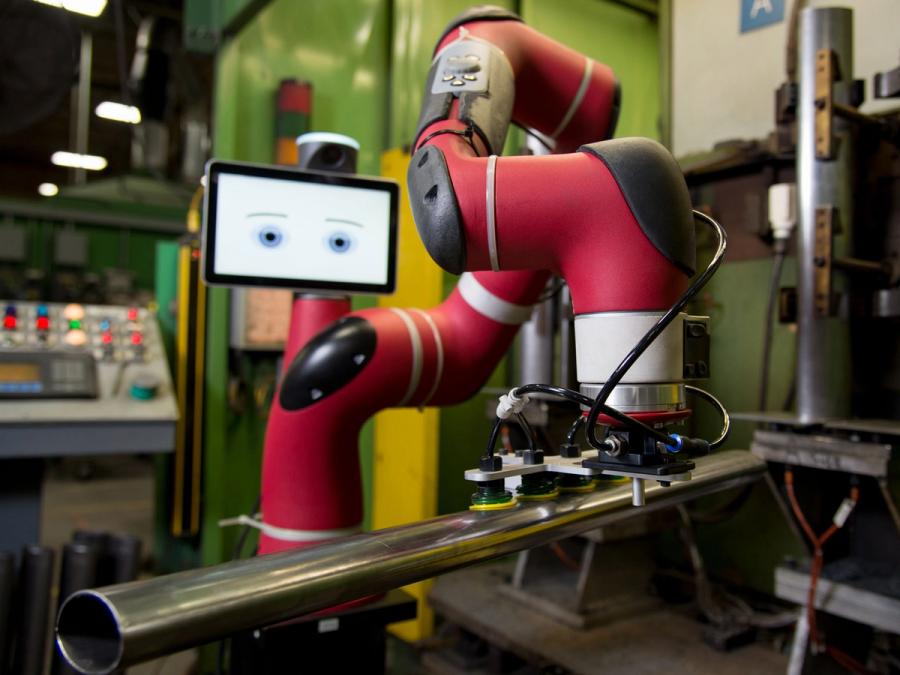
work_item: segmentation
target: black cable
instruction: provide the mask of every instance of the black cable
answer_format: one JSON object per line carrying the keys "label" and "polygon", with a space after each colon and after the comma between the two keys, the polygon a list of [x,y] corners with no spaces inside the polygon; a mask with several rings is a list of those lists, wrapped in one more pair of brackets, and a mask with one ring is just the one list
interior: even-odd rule
{"label": "black cable", "polygon": [[496,417],[492,427],[485,453],[485,455],[489,457],[493,456],[496,443],[503,420],[499,417]]}
{"label": "black cable", "polygon": [[[530,393],[538,393],[556,396],[587,407],[595,403],[591,398],[573,390],[552,385],[540,384],[528,384],[514,389],[516,396],[520,396]],[[669,445],[673,440],[664,433],[605,404],[601,404],[601,413],[605,414],[623,425],[653,438]]]}
{"label": "black cable", "polygon": [[528,442],[528,449],[533,452],[536,450],[536,443],[534,431],[522,412],[516,412],[515,416]]}
{"label": "black cable", "polygon": [[765,312],[764,325],[763,347],[759,393],[759,411],[765,411],[767,407],[771,350],[774,324],[773,313],[777,299],[781,276],[786,253],[782,241],[776,241],[776,245],[769,288],[769,293]]}
{"label": "black cable", "polygon": [[473,140],[473,135],[475,131],[474,127],[470,125],[466,130],[450,129],[440,129],[431,133],[422,140],[416,146],[417,150],[425,146],[431,140],[439,135],[448,134],[457,135],[463,137],[469,145],[477,158],[481,156]]}
{"label": "black cable", "polygon": [[637,343],[616,368],[604,384],[591,406],[586,423],[586,436],[591,446],[601,450],[603,442],[596,437],[596,424],[608,398],[611,393],[634,363],[677,316],[697,293],[708,281],[721,264],[726,248],[727,236],[720,224],[707,215],[695,210],[693,212],[694,218],[700,220],[712,228],[718,239],[718,245],[712,259],[705,270],[692,282],[688,288],[672,306]]}
{"label": "black cable", "polygon": [[584,424],[585,419],[583,415],[579,415],[573,423],[570,428],[566,436],[566,442],[570,445],[574,445],[578,432]]}
{"label": "black cable", "polygon": [[730,433],[730,417],[725,407],[717,398],[707,391],[691,385],[685,385],[686,391],[694,394],[712,404],[718,411],[722,418],[723,426],[719,435],[715,440],[710,442],[709,447],[711,451],[721,446],[727,439]]}

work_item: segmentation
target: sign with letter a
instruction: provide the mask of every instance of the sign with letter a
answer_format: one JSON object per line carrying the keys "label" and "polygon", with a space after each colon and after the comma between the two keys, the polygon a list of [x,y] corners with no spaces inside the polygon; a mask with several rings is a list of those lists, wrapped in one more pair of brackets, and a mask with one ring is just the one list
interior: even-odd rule
{"label": "sign with letter a", "polygon": [[785,9],[785,0],[741,0],[741,17],[740,32],[743,33],[783,21]]}

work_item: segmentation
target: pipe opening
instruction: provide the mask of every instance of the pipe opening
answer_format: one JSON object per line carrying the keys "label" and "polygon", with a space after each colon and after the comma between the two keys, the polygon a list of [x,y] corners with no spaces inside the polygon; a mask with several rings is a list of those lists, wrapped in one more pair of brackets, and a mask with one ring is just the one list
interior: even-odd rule
{"label": "pipe opening", "polygon": [[72,666],[85,675],[105,675],[113,671],[119,664],[123,650],[123,644],[117,618],[113,609],[101,595],[91,591],[82,591],[70,596],[61,609],[57,624],[57,643],[62,653]]}

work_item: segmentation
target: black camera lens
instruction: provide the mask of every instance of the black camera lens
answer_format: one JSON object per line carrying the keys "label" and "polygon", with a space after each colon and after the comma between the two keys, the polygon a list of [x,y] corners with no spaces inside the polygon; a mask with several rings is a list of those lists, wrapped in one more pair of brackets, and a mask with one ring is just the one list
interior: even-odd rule
{"label": "black camera lens", "polygon": [[332,144],[328,144],[322,148],[319,156],[322,164],[326,166],[333,167],[339,166],[344,162],[345,156],[344,149],[338,145]]}

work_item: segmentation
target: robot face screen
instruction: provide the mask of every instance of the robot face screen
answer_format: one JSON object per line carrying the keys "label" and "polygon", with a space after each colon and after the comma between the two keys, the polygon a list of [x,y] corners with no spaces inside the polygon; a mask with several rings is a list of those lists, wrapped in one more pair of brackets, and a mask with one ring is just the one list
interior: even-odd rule
{"label": "robot face screen", "polygon": [[390,293],[394,286],[398,188],[394,182],[377,179],[214,161],[209,165],[203,236],[204,274],[207,283],[268,286],[367,293]]}

